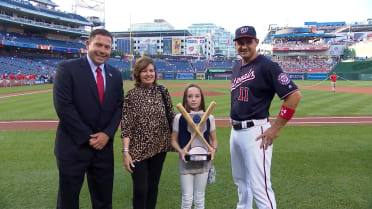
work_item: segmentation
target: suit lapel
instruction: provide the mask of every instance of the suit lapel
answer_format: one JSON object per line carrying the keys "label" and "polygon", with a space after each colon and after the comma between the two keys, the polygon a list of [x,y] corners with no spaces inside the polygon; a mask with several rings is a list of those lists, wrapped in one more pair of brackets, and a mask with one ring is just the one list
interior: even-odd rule
{"label": "suit lapel", "polygon": [[97,86],[94,76],[91,70],[90,66],[88,62],[87,57],[84,57],[83,59],[82,57],[81,68],[84,75],[83,76],[84,78],[88,78],[86,80],[87,84],[92,91],[92,93],[95,97],[97,102],[100,103],[99,98]]}

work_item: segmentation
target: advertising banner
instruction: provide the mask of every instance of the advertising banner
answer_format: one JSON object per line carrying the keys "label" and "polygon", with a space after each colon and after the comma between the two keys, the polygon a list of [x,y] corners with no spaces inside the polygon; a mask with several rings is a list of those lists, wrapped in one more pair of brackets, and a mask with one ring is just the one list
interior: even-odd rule
{"label": "advertising banner", "polygon": [[200,55],[200,48],[201,46],[199,44],[199,40],[195,38],[187,38],[186,41],[186,54],[188,55],[192,55],[196,56]]}
{"label": "advertising banner", "polygon": [[29,48],[37,48],[37,45],[35,44],[31,44],[18,42],[10,41],[3,40],[3,45],[12,46],[18,47]]}
{"label": "advertising banner", "polygon": [[72,48],[58,47],[53,47],[53,51],[59,51],[66,52],[75,53],[79,53],[80,51],[81,50]]}
{"label": "advertising banner", "polygon": [[54,47],[47,45],[37,45],[38,50],[39,49],[46,50],[50,50]]}
{"label": "advertising banner", "polygon": [[304,74],[302,73],[287,73],[288,77],[292,80],[304,80]]}
{"label": "advertising banner", "polygon": [[372,74],[360,74],[360,80],[367,80],[371,81],[372,79]]}
{"label": "advertising banner", "polygon": [[276,51],[294,51],[309,50],[313,50],[311,51],[318,50],[328,50],[328,46],[292,46],[294,47],[290,46],[292,47],[273,47],[273,50]]}
{"label": "advertising banner", "polygon": [[343,55],[344,51],[344,48],[346,48],[342,45],[331,45],[329,51],[329,55],[338,56]]}
{"label": "advertising banner", "polygon": [[174,73],[165,73],[163,74],[164,76],[163,80],[164,79],[168,79],[172,80],[175,79],[176,74]]}
{"label": "advertising banner", "polygon": [[180,80],[190,80],[194,79],[194,74],[192,73],[177,73],[177,79]]}
{"label": "advertising banner", "polygon": [[231,77],[231,74],[223,73],[218,73],[213,75],[215,76],[213,77]]}
{"label": "advertising banner", "polygon": [[172,55],[181,55],[181,39],[179,38],[174,37],[173,39],[172,37]]}
{"label": "advertising banner", "polygon": [[157,45],[155,44],[149,44],[148,50],[149,49],[148,51],[150,55],[155,55],[157,51]]}
{"label": "advertising banner", "polygon": [[163,78],[162,73],[157,73],[157,78],[158,80],[162,80]]}
{"label": "advertising banner", "polygon": [[307,79],[310,80],[324,80],[328,78],[328,74],[326,73],[308,73],[307,75]]}
{"label": "advertising banner", "polygon": [[205,80],[205,73],[196,73],[196,79],[199,80]]}
{"label": "advertising banner", "polygon": [[144,38],[142,39],[139,40],[140,45],[139,43],[139,50],[137,51],[145,52],[149,52],[149,47],[151,40],[147,38],[148,39]]}
{"label": "advertising banner", "polygon": [[214,68],[210,69],[209,68],[209,72],[214,73],[221,73],[226,72],[226,69]]}
{"label": "advertising banner", "polygon": [[172,53],[172,39],[169,37],[165,37],[167,38],[163,38],[163,53],[169,55]]}

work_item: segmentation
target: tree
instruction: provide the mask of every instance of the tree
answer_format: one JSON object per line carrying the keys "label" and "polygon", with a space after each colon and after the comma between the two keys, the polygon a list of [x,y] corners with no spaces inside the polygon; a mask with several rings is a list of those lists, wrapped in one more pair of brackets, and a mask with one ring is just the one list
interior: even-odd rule
{"label": "tree", "polygon": [[120,56],[122,59],[124,56],[123,52],[116,50],[112,50],[110,55],[111,57]]}
{"label": "tree", "polygon": [[161,52],[156,52],[155,57],[161,59],[163,57],[163,53]]}
{"label": "tree", "polygon": [[203,47],[199,45],[199,55],[204,55],[203,51]]}
{"label": "tree", "polygon": [[133,55],[136,56],[140,56],[140,53],[137,51],[133,51]]}
{"label": "tree", "polygon": [[343,57],[344,55],[344,59],[354,59],[356,55],[355,49],[351,49],[347,47],[345,49],[344,47],[344,52]]}
{"label": "tree", "polygon": [[150,53],[147,51],[145,51],[143,55],[149,57],[151,57]]}

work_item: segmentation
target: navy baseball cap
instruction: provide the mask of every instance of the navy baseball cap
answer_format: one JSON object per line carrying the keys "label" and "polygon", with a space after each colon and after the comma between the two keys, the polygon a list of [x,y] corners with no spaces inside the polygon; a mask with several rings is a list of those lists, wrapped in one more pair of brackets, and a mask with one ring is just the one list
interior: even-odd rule
{"label": "navy baseball cap", "polygon": [[252,26],[243,26],[236,29],[235,34],[234,42],[235,41],[238,39],[246,37],[247,38],[251,38],[256,39],[256,32],[254,27]]}

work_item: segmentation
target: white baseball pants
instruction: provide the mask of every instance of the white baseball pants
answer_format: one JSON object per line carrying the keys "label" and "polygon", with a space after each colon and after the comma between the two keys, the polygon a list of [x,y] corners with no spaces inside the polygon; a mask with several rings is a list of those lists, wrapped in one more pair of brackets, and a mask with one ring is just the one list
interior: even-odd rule
{"label": "white baseball pants", "polygon": [[238,192],[239,200],[236,209],[252,209],[253,199],[254,198],[256,205],[259,209],[276,209],[276,205],[275,196],[271,186],[270,175],[270,171],[272,155],[273,145],[269,146],[267,150],[263,149],[260,149],[261,140],[257,141],[254,139],[271,126],[269,122],[265,119],[263,120],[253,120],[255,126],[249,128],[238,130],[231,129],[230,144],[232,171],[234,182],[238,187]]}
{"label": "white baseball pants", "polygon": [[204,209],[205,205],[205,190],[207,182],[208,176],[208,172],[203,173],[193,174],[188,174],[180,175],[180,181],[182,192],[182,202],[181,209],[191,209],[192,207],[193,201],[194,203],[194,209]]}

